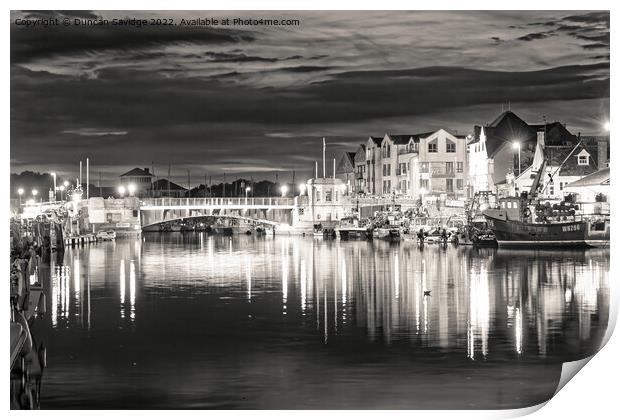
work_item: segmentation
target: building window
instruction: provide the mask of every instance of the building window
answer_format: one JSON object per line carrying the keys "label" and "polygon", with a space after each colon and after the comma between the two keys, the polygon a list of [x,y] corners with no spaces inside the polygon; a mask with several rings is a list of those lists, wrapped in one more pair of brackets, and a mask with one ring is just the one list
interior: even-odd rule
{"label": "building window", "polygon": [[463,163],[462,161],[458,161],[457,163],[456,170],[457,168],[457,173],[463,173]]}
{"label": "building window", "polygon": [[446,180],[446,191],[449,192],[453,192],[454,188],[453,181],[453,179],[449,178],[447,179]]}
{"label": "building window", "polygon": [[449,140],[447,140],[446,143],[446,152],[449,153],[456,153],[456,143],[453,142]]}
{"label": "building window", "polygon": [[454,172],[454,163],[452,162],[446,162],[446,173],[449,174],[453,174]]}
{"label": "building window", "polygon": [[463,190],[463,179],[457,179],[456,182],[457,190]]}
{"label": "building window", "polygon": [[549,194],[552,196],[554,195],[554,185],[552,184],[551,183],[550,188]]}
{"label": "building window", "polygon": [[420,180],[420,186],[421,188],[425,188],[427,191],[428,193],[429,181],[430,180],[424,179],[422,180]]}
{"label": "building window", "polygon": [[438,151],[438,145],[436,140],[433,140],[435,141],[429,143],[428,146],[428,152],[431,153],[437,153]]}
{"label": "building window", "polygon": [[325,193],[325,201],[327,202],[331,202],[332,200],[332,192],[331,190],[327,190]]}
{"label": "building window", "polygon": [[429,163],[427,162],[421,162],[420,165],[420,172],[423,173],[428,173],[429,171]]}
{"label": "building window", "polygon": [[563,191],[564,184],[565,183],[561,182],[559,184],[560,191]]}
{"label": "building window", "polygon": [[589,163],[589,157],[586,155],[580,155],[582,156],[578,156],[578,164],[581,165],[588,165]]}

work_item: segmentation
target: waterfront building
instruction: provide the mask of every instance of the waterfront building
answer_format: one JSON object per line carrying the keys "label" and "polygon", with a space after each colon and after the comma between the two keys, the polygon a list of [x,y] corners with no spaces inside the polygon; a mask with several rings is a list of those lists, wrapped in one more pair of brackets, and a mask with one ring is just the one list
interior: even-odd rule
{"label": "waterfront building", "polygon": [[370,136],[365,145],[361,145],[355,153],[349,153],[341,158],[337,176],[348,184],[350,167],[353,166],[355,182],[352,192],[364,195],[388,196],[414,198],[423,197],[433,200],[460,199],[465,198],[467,190],[467,137],[455,135],[443,129],[435,131],[415,134],[393,134],[387,133],[382,137]]}
{"label": "waterfront building", "polygon": [[580,205],[583,213],[588,214],[596,214],[600,213],[609,214],[609,195],[611,191],[610,186],[610,168],[606,167],[588,175],[576,181],[570,183],[564,187],[564,194],[573,194],[576,203]]}
{"label": "waterfront building", "polygon": [[541,138],[545,146],[575,146],[578,140],[576,136],[568,131],[564,125],[558,122],[539,124],[529,124],[511,111],[504,111],[491,123],[483,126],[475,125],[473,136],[468,145],[469,181],[472,193],[483,191],[491,191],[496,193],[498,189],[505,185],[512,174],[518,175],[532,164],[537,144]]}
{"label": "waterfront building", "polygon": [[151,190],[151,196],[156,198],[161,197],[172,197],[179,198],[187,196],[187,189],[171,181],[162,178],[152,183]]}
{"label": "waterfront building", "polygon": [[113,230],[120,233],[135,233],[140,231],[140,203],[137,197],[112,198],[92,197],[80,202],[80,214],[82,219],[80,225],[84,226],[85,232],[95,232],[105,230]]}
{"label": "waterfront building", "polygon": [[298,228],[307,229],[312,229],[313,225],[320,223],[326,228],[332,228],[337,226],[339,220],[352,214],[349,201],[346,195],[347,191],[347,186],[342,179],[334,177],[330,178],[325,177],[321,178],[312,178],[307,181],[305,190],[308,194],[297,197],[297,203],[298,205],[297,214],[294,218],[293,225]]}
{"label": "waterfront building", "polygon": [[149,168],[144,168],[142,169],[137,167],[119,176],[121,185],[127,189],[131,184],[135,189],[134,195],[139,197],[148,195],[151,189],[154,175],[150,173]]}
{"label": "waterfront building", "polygon": [[379,148],[375,148],[374,152],[369,154],[367,148],[368,161],[376,160],[380,164],[367,167],[376,171],[367,173],[367,185],[379,185],[380,189],[375,189],[375,195],[389,195],[414,198],[422,196],[442,198],[462,198],[466,192],[467,170],[466,136],[456,136],[443,129],[437,131],[414,134],[403,134],[397,135],[387,133],[382,139]]}
{"label": "waterfront building", "polygon": [[336,177],[342,180],[347,188],[347,192],[350,193],[352,192],[355,184],[355,158],[356,152],[347,152],[342,153],[340,157],[337,159],[336,172]]}
{"label": "waterfront building", "polygon": [[598,144],[581,144],[577,147],[572,145],[566,146],[549,145],[545,146],[541,135],[537,145],[532,164],[515,177],[513,188],[504,189],[498,184],[498,193],[503,196],[510,195],[517,195],[524,191],[529,191],[541,165],[544,157],[547,163],[544,175],[541,179],[541,189],[539,193],[542,198],[552,200],[562,200],[566,194],[565,186],[601,169],[597,161],[598,153]]}
{"label": "waterfront building", "polygon": [[367,173],[368,167],[366,157],[366,145],[361,143],[356,152],[354,157],[355,173],[355,181],[353,191],[356,194],[364,194],[368,193],[367,178]]}
{"label": "waterfront building", "polygon": [[381,171],[382,166],[381,159],[381,144],[383,140],[383,137],[370,136],[366,143],[366,165],[367,165],[365,177],[365,193],[371,195],[380,195],[382,186]]}

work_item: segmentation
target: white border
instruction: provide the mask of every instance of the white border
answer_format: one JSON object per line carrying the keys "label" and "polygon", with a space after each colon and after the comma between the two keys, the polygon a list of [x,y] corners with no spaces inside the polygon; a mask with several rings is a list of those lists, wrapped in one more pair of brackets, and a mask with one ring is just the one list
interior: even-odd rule
{"label": "white border", "polygon": [[[520,410],[494,411],[378,411],[353,412],[333,411],[326,412],[300,411],[293,414],[285,411],[229,412],[126,412],[128,416],[168,418],[179,415],[195,418],[201,418],[206,415],[224,418],[234,418],[249,416],[256,420],[280,418],[288,420],[293,415],[297,418],[354,416],[368,418],[390,415],[390,419],[409,419],[414,416],[425,418],[500,418],[518,416],[534,411],[531,418],[610,418],[617,415],[618,354],[620,356],[620,341],[616,335],[611,336],[606,346],[591,360],[575,380],[570,381],[542,410],[535,411],[541,406]],[[360,1],[307,0],[301,1],[266,0],[260,1],[238,0],[233,3],[177,0],[173,2],[157,0],[149,1],[57,1],[52,3],[40,1],[8,1],[7,17],[9,9],[80,9],[137,10],[365,10],[403,10],[407,9],[430,10],[600,10],[611,10],[612,28],[617,28],[618,21],[615,17],[620,7],[614,7],[619,2],[591,0],[587,2],[571,0],[559,1],[521,0],[517,2],[497,2],[473,0],[466,2],[459,1],[421,2],[384,0],[380,2]],[[9,190],[10,157],[9,142],[10,118],[9,98],[10,84],[10,33],[8,25],[3,33],[3,55],[5,62],[2,70],[5,87],[3,104],[4,134],[1,144],[2,162],[2,190],[6,195]],[[54,418],[82,417],[86,415],[96,418],[107,418],[110,414],[105,412],[61,411],[42,414]],[[612,241],[612,250],[610,284],[617,297],[617,264],[618,248]],[[5,258],[5,278],[8,278],[8,223],[4,222],[3,229],[2,251]],[[9,380],[3,381],[5,401],[8,410]],[[612,97],[617,97],[617,84],[612,77],[611,87]],[[28,416],[41,415],[37,413],[9,412],[10,415]],[[612,51],[618,45],[616,33],[612,30]],[[8,205],[2,206],[3,220],[8,221]],[[5,322],[3,335],[8,342],[8,326]],[[610,115],[614,115],[614,103],[612,99]],[[612,177],[616,179],[617,172],[612,166]],[[613,60],[610,74],[614,74]],[[612,198],[612,208],[617,200]]]}

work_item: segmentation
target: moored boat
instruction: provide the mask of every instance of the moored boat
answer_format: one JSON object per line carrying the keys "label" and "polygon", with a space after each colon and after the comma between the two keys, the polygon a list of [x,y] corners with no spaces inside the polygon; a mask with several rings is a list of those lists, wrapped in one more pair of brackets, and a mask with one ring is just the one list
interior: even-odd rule
{"label": "moored boat", "polygon": [[518,246],[585,247],[589,245],[587,240],[604,242],[609,229],[603,228],[598,235],[588,227],[589,219],[583,215],[577,215],[578,206],[563,202],[558,205],[541,204],[538,199],[538,188],[540,184],[540,179],[546,168],[546,161],[543,160],[529,193],[518,197],[507,197],[499,200],[500,208],[487,210],[483,212],[488,224],[500,246]]}
{"label": "moored boat", "polygon": [[98,233],[97,231],[96,238],[99,240],[112,240],[116,239],[116,232],[114,231],[99,231]]}

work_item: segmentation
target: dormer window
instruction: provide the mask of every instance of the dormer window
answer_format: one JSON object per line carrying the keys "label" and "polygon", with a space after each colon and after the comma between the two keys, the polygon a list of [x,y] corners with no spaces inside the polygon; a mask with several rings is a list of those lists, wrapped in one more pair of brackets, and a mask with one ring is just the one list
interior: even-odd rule
{"label": "dormer window", "polygon": [[438,151],[438,144],[437,140],[434,140],[429,143],[428,144],[428,152],[431,153],[437,153]]}
{"label": "dormer window", "polygon": [[589,158],[590,156],[588,152],[584,149],[578,154],[577,155],[578,165],[581,166],[585,166],[589,165]]}
{"label": "dormer window", "polygon": [[446,140],[446,152],[449,153],[456,153],[456,143],[453,142],[449,140]]}

